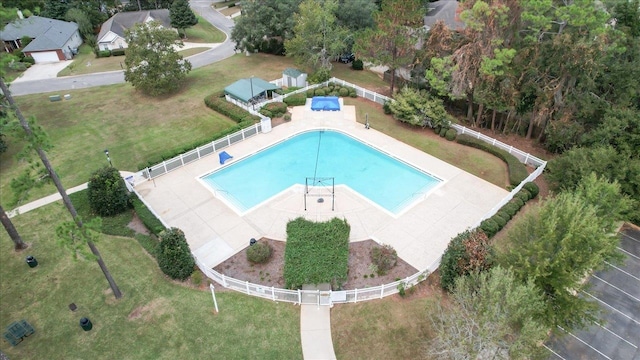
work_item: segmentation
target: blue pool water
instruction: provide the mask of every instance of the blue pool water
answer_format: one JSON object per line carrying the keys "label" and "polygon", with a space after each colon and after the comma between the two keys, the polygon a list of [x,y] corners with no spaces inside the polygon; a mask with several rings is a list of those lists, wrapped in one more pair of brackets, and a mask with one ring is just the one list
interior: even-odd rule
{"label": "blue pool water", "polygon": [[394,214],[398,214],[416,198],[424,195],[441,181],[407,164],[385,154],[347,135],[335,131],[321,130],[306,132],[295,136],[205,176],[201,178],[217,195],[222,196],[242,213],[263,202],[295,184],[305,185],[306,177],[333,177],[336,185],[345,185]]}
{"label": "blue pool water", "polygon": [[339,111],[340,109],[339,98],[335,96],[314,96],[311,101],[311,110],[316,111]]}

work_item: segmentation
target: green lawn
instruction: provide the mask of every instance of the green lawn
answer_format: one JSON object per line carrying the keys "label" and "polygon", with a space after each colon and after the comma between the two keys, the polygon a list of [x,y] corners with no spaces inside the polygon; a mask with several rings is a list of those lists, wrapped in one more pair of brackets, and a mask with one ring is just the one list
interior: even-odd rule
{"label": "green lawn", "polygon": [[[211,110],[204,105],[204,97],[212,92],[219,91],[239,78],[255,76],[270,80],[280,77],[283,70],[294,65],[290,58],[257,54],[248,57],[239,54],[231,58],[191,72],[183,89],[174,95],[156,98],[144,96],[127,83],[95,88],[64,91],[72,95],[72,100],[53,103],[48,102],[47,94],[35,94],[15,98],[26,116],[35,116],[56,146],[47,154],[65,186],[70,187],[86,182],[91,173],[106,163],[104,148],[109,149],[114,164],[119,170],[137,171],[139,164],[143,163],[150,157],[156,157],[168,150],[210,138],[214,134],[233,125],[233,121]],[[18,165],[14,155],[20,146],[12,146],[15,140],[8,138],[9,150],[0,156],[0,200],[6,208],[12,195],[9,185],[10,180],[18,175],[27,165]],[[52,184],[33,191],[30,199],[35,199],[56,191]]]}
{"label": "green lawn", "polygon": [[215,27],[210,23],[201,17],[197,16],[198,20],[198,24],[186,29],[187,37],[183,41],[191,42],[204,43],[220,43],[226,41],[226,34]]}
{"label": "green lawn", "polygon": [[[0,325],[3,331],[13,321],[26,319],[37,331],[14,348],[4,341],[0,341],[0,350],[12,359],[199,359],[215,358],[236,359],[301,359],[299,308],[287,303],[278,303],[233,292],[222,292],[220,287],[215,286],[220,314],[214,314],[211,292],[207,289],[199,290],[167,280],[154,261],[133,238],[103,236],[97,244],[106,263],[123,293],[121,300],[115,300],[103,275],[95,261],[73,261],[70,255],[57,246],[54,237],[56,224],[69,217],[62,204],[56,203],[19,216],[12,220],[25,241],[32,245],[21,253],[14,252],[12,244],[5,231],[0,232],[0,309]],[[85,333],[79,326],[80,317],[88,317],[93,323],[93,330]],[[28,255],[34,255],[40,264],[35,268],[29,268],[24,259]],[[67,306],[74,302],[79,309],[72,313]]]}

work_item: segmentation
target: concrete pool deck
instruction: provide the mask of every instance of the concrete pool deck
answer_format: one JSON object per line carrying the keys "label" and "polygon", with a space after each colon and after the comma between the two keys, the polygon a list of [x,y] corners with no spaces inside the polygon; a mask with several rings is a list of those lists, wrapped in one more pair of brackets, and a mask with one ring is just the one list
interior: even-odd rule
{"label": "concrete pool deck", "polygon": [[234,157],[225,166],[302,131],[314,129],[333,129],[342,131],[444,180],[442,184],[398,216],[394,216],[368,200],[346,188],[337,186],[335,196],[335,211],[331,211],[331,197],[324,196],[324,203],[318,203],[315,196],[307,198],[307,211],[304,210],[304,190],[302,185],[291,188],[244,214],[238,214],[197,179],[201,176],[221,167],[215,154],[199,160],[150,181],[136,184],[135,189],[153,209],[168,225],[182,229],[194,254],[208,267],[213,268],[249,245],[249,239],[264,237],[286,241],[286,223],[300,216],[313,221],[325,221],[334,217],[345,218],[351,226],[351,242],[369,239],[393,246],[401,257],[416,269],[424,270],[436,261],[445,250],[451,238],[477,223],[479,219],[508,194],[506,190],[465,172],[430,155],[356,122],[356,112],[354,106],[344,106],[341,111],[320,112],[311,110],[309,102],[305,107],[292,107],[292,121],[273,128],[269,133],[258,135],[223,149]]}

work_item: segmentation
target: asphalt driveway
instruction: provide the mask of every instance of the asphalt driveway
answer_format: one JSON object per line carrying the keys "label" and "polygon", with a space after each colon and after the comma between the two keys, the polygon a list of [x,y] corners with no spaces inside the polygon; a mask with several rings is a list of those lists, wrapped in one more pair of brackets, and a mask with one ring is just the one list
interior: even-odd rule
{"label": "asphalt driveway", "polygon": [[565,332],[565,336],[561,338],[552,340],[547,346],[552,353],[549,359],[599,359],[640,360],[640,230],[627,228],[620,233],[620,242],[619,251],[627,257],[622,264],[612,265],[607,270],[595,273],[590,280],[591,287],[586,291],[582,295],[600,304],[603,311],[603,318],[601,322],[586,329],[574,332]]}

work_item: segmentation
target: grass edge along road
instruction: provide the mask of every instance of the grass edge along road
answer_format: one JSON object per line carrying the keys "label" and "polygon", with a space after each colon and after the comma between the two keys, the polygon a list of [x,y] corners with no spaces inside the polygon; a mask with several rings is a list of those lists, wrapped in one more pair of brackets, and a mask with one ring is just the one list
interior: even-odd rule
{"label": "grass edge along road", "polygon": [[[57,245],[53,234],[61,219],[69,218],[62,203],[58,202],[12,219],[14,224],[30,247],[25,251],[16,253],[6,231],[0,235],[0,280],[0,309],[0,325],[3,329],[12,322],[25,319],[34,327],[35,333],[13,348],[4,340],[0,345],[0,349],[12,359],[154,359],[211,358],[221,354],[226,358],[301,359],[299,307],[286,303],[279,303],[234,292],[216,292],[220,314],[214,314],[212,296],[208,288],[198,290],[170,280],[162,274],[153,258],[132,238],[102,235],[97,244],[108,267],[123,293],[123,299],[115,300],[105,279],[96,262],[91,260],[73,260],[70,254]],[[79,325],[80,317],[87,317],[93,322],[93,329],[85,333]],[[31,269],[24,260],[27,255],[34,255],[40,265]],[[67,306],[74,302],[78,308],[74,313]]]}

